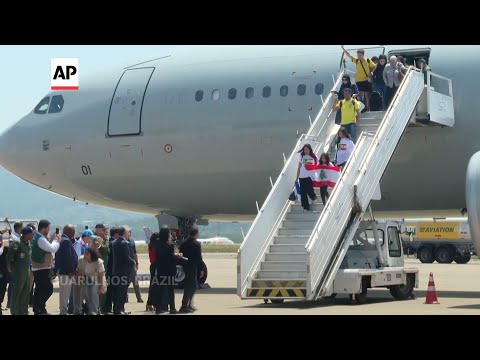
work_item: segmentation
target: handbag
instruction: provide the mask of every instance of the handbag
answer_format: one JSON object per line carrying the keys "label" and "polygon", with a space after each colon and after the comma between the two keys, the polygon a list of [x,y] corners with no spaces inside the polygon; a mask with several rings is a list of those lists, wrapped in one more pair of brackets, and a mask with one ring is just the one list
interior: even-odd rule
{"label": "handbag", "polygon": [[[372,76],[367,73],[364,66],[363,67],[363,62],[359,60],[357,58],[357,62],[360,61],[362,67],[364,71],[366,76],[367,76],[367,80],[370,84],[371,82],[372,84],[373,80]],[[366,58],[368,59],[365,59],[367,63],[368,66],[368,60],[370,59]]]}
{"label": "handbag", "polygon": [[295,190],[293,190],[290,195],[289,197],[289,201],[296,201],[297,197],[296,196]]}

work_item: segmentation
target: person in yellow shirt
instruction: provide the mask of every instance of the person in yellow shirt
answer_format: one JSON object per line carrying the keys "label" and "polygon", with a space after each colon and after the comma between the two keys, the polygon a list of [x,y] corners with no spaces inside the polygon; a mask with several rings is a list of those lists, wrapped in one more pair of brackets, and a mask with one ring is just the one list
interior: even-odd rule
{"label": "person in yellow shirt", "polygon": [[356,84],[358,88],[359,92],[361,98],[365,97],[367,111],[370,111],[370,96],[372,91],[373,73],[377,66],[371,59],[365,57],[365,52],[362,48],[357,50],[357,57],[352,56],[342,45],[342,49],[347,57],[349,57],[356,66]]}
{"label": "person in yellow shirt", "polygon": [[352,98],[352,91],[349,87],[344,90],[344,99],[340,101],[336,101],[332,109],[334,111],[341,110],[341,125],[351,136],[353,142],[356,143],[356,125],[359,124],[360,118],[360,106],[359,102]]}

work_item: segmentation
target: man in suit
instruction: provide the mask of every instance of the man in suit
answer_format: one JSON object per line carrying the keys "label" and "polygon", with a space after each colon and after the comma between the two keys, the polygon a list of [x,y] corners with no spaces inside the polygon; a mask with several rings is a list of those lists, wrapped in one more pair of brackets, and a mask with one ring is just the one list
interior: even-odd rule
{"label": "man in suit", "polygon": [[126,239],[128,236],[128,230],[124,226],[119,228],[118,232],[119,236],[113,243],[112,247],[113,253],[113,268],[111,280],[111,283],[114,287],[114,297],[113,311],[115,315],[126,314],[124,307],[126,300],[130,277],[136,265],[135,260],[131,251],[129,243]]}
{"label": "man in suit", "polygon": [[111,313],[112,311],[113,295],[113,291],[114,287],[111,283],[111,278],[113,271],[113,244],[115,240],[119,237],[119,227],[112,227],[110,230],[110,238],[108,241],[109,257],[106,266],[107,294],[106,292],[105,301],[103,305],[102,311],[104,314]]}
{"label": "man in suit", "polygon": [[202,260],[201,249],[201,244],[197,241],[198,235],[198,229],[191,229],[189,238],[182,243],[179,250],[188,261],[183,266],[185,274],[184,285],[184,293],[182,301],[182,305],[179,311],[181,313],[189,313],[197,310],[192,303],[195,292],[198,286],[197,279],[197,274],[200,270],[200,278],[204,275],[201,269]]}

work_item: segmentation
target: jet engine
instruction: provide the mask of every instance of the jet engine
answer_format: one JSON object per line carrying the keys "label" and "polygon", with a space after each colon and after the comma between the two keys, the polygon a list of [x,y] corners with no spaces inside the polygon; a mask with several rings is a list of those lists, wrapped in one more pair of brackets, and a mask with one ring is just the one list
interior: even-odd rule
{"label": "jet engine", "polygon": [[466,175],[466,200],[468,217],[471,235],[477,254],[480,254],[480,152],[477,152],[470,158]]}

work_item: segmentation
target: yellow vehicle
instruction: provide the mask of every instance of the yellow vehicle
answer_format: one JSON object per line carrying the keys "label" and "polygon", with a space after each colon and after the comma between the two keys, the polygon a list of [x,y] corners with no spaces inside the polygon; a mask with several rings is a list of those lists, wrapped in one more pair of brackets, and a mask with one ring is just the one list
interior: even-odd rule
{"label": "yellow vehicle", "polygon": [[432,263],[436,260],[439,263],[450,263],[453,261],[460,264],[464,264],[470,262],[471,254],[475,252],[470,233],[468,218],[427,218],[405,219],[403,221],[405,230],[402,235],[404,250],[406,254],[416,254],[418,259],[423,263]]}

